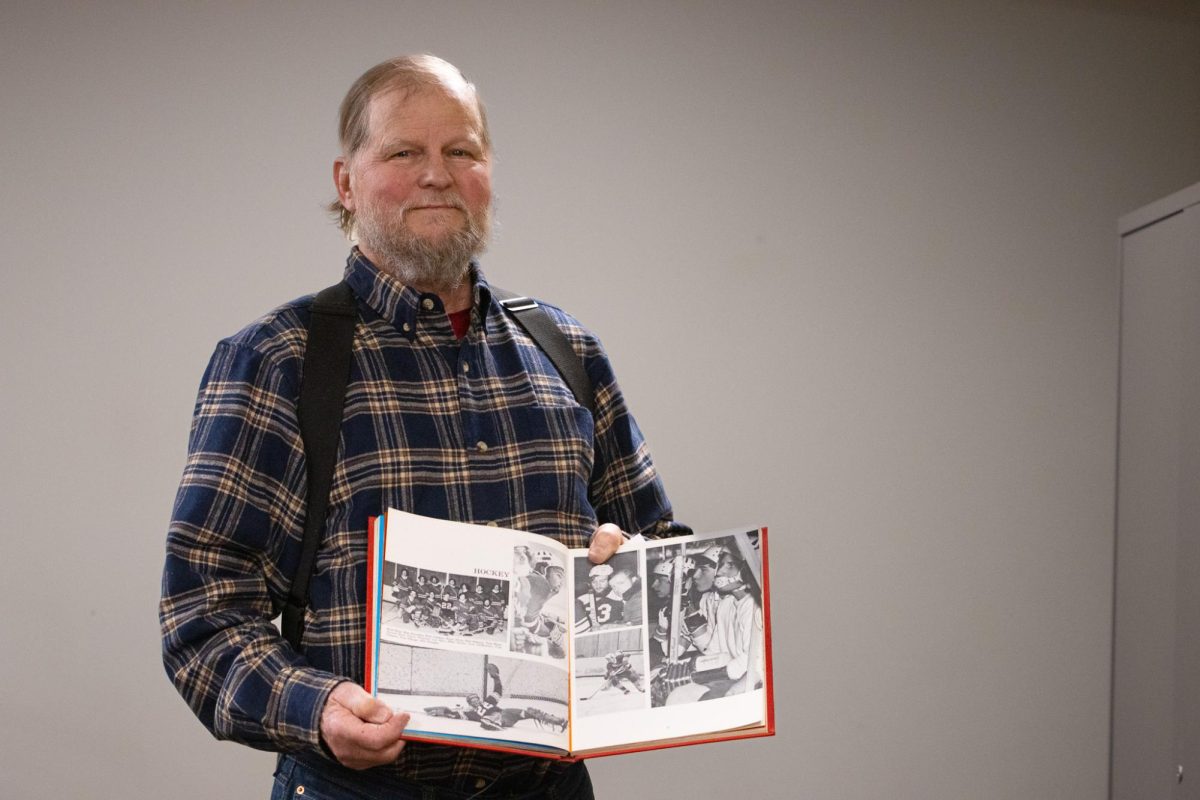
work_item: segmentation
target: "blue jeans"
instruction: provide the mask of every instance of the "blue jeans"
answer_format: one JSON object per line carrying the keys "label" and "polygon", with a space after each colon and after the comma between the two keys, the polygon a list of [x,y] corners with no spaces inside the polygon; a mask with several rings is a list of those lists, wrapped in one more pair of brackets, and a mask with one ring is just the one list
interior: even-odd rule
{"label": "blue jeans", "polygon": [[595,800],[587,769],[582,762],[574,764],[552,783],[530,790],[510,788],[500,793],[494,793],[491,786],[476,788],[473,781],[465,780],[460,787],[425,787],[389,779],[383,785],[372,779],[369,773],[356,772],[332,765],[322,770],[287,754],[279,758],[271,800],[463,800],[505,798],[512,800]]}

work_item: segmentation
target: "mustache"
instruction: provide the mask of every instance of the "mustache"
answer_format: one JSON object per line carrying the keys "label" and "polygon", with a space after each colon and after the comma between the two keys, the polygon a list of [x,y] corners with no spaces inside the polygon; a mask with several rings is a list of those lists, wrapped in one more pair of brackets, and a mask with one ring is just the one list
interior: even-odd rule
{"label": "mustache", "polygon": [[466,203],[460,196],[454,193],[435,195],[428,195],[408,201],[401,208],[402,213],[414,209],[433,206],[440,206],[451,207],[466,213]]}

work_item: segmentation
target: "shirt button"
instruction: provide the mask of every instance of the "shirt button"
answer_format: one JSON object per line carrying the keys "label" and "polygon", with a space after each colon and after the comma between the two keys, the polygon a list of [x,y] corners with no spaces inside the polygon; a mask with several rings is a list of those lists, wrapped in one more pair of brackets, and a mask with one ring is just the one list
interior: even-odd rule
{"label": "shirt button", "polygon": [[478,778],[475,782],[475,788],[480,789],[484,788],[487,784],[486,780],[482,778]]}
{"label": "shirt button", "polygon": [[422,307],[426,310],[433,310],[434,306],[434,302],[431,298],[426,298],[422,300]]}
{"label": "shirt button", "polygon": [[488,446],[486,442],[482,441],[478,441],[475,446],[478,451],[482,453],[488,451]]}
{"label": "shirt button", "polygon": [[465,362],[462,365],[462,370],[464,374],[469,373],[470,369],[470,367],[469,363]]}
{"label": "shirt button", "polygon": [[490,527],[498,527],[498,522],[494,521],[489,521],[485,524]]}
{"label": "shirt button", "polygon": [[405,332],[410,332],[411,330],[411,326],[409,323],[405,322],[402,326],[402,330]]}

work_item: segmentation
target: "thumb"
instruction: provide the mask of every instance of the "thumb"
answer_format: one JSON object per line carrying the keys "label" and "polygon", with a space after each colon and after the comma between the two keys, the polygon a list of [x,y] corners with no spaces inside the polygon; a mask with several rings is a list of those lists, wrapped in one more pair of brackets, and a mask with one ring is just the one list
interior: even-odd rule
{"label": "thumb", "polygon": [[612,523],[605,523],[594,532],[590,542],[588,557],[591,562],[597,564],[605,562],[619,549],[625,538],[618,526]]}
{"label": "thumb", "polygon": [[377,724],[384,724],[392,717],[392,712],[386,704],[369,694],[361,687],[354,684],[345,683],[337,688],[351,687],[343,692],[344,696],[339,699],[355,716],[366,722]]}

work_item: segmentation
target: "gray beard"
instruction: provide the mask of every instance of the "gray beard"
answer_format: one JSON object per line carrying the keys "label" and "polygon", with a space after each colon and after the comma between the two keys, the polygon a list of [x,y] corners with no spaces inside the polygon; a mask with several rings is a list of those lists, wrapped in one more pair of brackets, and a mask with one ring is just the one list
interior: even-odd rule
{"label": "gray beard", "polygon": [[485,250],[490,229],[490,212],[482,219],[466,214],[467,226],[435,241],[414,235],[403,221],[403,215],[389,218],[362,208],[355,220],[355,236],[361,245],[370,252],[378,268],[403,283],[426,291],[443,292],[456,290],[468,278],[470,262]]}

